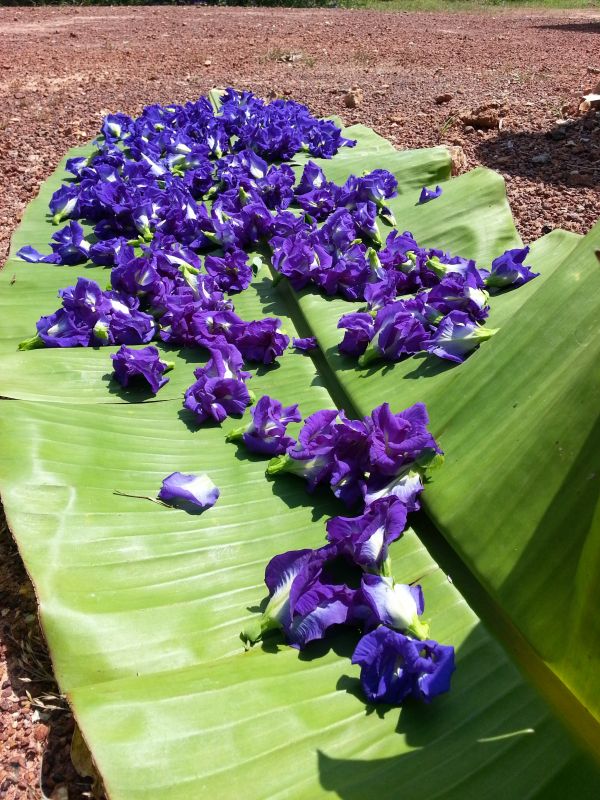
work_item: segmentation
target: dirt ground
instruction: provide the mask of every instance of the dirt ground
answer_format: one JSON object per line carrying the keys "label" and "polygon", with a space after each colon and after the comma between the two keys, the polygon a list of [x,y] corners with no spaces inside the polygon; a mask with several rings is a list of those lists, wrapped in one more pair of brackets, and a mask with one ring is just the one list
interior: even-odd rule
{"label": "dirt ground", "polygon": [[[0,262],[5,258],[10,237],[27,203],[67,149],[94,136],[105,113],[120,111],[135,114],[147,103],[192,100],[214,86],[248,88],[263,96],[288,96],[306,103],[315,114],[340,114],[346,123],[365,122],[401,148],[449,143],[464,148],[467,169],[482,164],[500,171],[506,179],[509,199],[523,240],[529,241],[558,226],[584,234],[600,216],[600,114],[576,114],[580,96],[600,82],[600,11],[518,12],[473,15],[218,8],[201,6],[171,8],[90,8],[0,9],[0,174],[4,180],[0,210]],[[7,532],[0,529],[0,796],[10,800],[48,797],[57,800],[87,797],[89,784],[77,777],[68,760],[72,721],[52,682],[49,663],[36,623],[34,595]],[[460,120],[460,114],[488,103],[496,103],[502,118],[502,129],[482,130]],[[347,107],[347,94],[352,90],[356,108]],[[39,778],[44,750],[43,792]]]}

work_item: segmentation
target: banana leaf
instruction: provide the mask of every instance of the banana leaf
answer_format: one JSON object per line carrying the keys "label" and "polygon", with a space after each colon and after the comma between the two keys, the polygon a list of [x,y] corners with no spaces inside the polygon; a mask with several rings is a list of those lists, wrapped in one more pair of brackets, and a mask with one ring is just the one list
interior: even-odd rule
{"label": "banana leaf", "polygon": [[[336,354],[336,321],[352,305],[272,283],[266,267],[235,305],[242,317],[280,316],[289,335],[318,335],[323,355],[284,354],[277,369],[253,369],[252,390],[299,404],[303,415],[335,405],[361,414],[387,399],[397,411],[417,400],[425,401],[448,460],[425,490],[426,510],[392,549],[395,579],[423,584],[433,637],[458,649],[452,691],[429,706],[406,703],[402,709],[365,704],[350,660],[356,637],[344,632],[302,654],[272,639],[246,653],[238,633],[264,596],[264,565],[277,552],[322,544],[326,518],[344,510],[326,491],[307,495],[301,482],[287,475],[267,482],[264,461],[225,441],[225,435],[238,421],[198,428],[181,408],[181,396],[200,357],[193,351],[170,351],[171,380],[156,399],[122,395],[110,380],[110,348],[14,352],[18,341],[32,334],[36,318],[56,309],[56,291],[84,274],[106,284],[107,270],[22,264],[12,257],[0,276],[1,405],[0,491],[10,527],[37,592],[41,619],[60,686],[66,694],[112,800],[203,797],[310,798],[331,795],[357,800],[375,792],[386,798],[597,797],[600,775],[582,740],[597,747],[598,633],[592,606],[598,570],[598,526],[591,523],[595,502],[593,403],[597,266],[587,262],[598,242],[598,231],[583,238],[557,231],[534,244],[530,260],[543,277],[494,300],[492,321],[502,330],[458,369],[433,367],[423,358],[365,372]],[[403,191],[392,207],[402,229],[411,229],[421,241],[485,261],[519,243],[499,176],[482,169],[449,181],[450,161],[444,148],[399,153],[368,129],[357,126],[345,132],[360,143],[322,165],[333,180],[380,166],[399,176]],[[218,504],[199,517],[113,492],[154,497],[163,477],[172,471],[207,472],[222,490]],[[60,167],[27,211],[10,252],[27,243],[43,248],[52,233],[45,206],[63,176]],[[444,195],[433,204],[415,206],[420,186],[443,182]]]}

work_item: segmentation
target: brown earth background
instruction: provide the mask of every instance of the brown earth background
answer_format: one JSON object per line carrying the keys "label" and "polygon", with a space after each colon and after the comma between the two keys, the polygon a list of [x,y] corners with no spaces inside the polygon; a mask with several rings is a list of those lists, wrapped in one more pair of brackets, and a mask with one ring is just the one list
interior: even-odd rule
{"label": "brown earth background", "polygon": [[[600,216],[600,112],[579,113],[580,97],[600,82],[600,11],[516,11],[496,13],[463,14],[214,8],[200,6],[173,8],[0,8],[0,263],[6,258],[10,238],[27,204],[67,150],[94,137],[105,114],[120,111],[135,115],[148,103],[185,102],[216,86],[249,89],[264,97],[286,96],[303,102],[317,115],[339,114],[347,124],[360,122],[370,126],[402,149],[447,143],[464,149],[463,170],[484,164],[503,174],[517,227],[526,243],[557,227],[585,233]],[[90,782],[77,776],[69,760],[72,718],[52,679],[51,667],[38,624],[33,591],[5,525],[0,527],[0,797],[10,800],[74,800],[90,796]],[[491,103],[502,124],[487,130],[461,121],[461,114]]]}

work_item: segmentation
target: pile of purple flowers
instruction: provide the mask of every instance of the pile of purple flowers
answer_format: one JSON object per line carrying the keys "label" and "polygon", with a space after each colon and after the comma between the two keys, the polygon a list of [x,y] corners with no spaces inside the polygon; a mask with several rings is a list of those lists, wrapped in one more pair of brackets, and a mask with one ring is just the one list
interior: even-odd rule
{"label": "pile of purple flowers", "polygon": [[[260,262],[250,251],[271,252],[272,268],[298,291],[312,284],[326,294],[364,303],[366,309],[342,316],[338,325],[346,332],[338,349],[365,365],[376,359],[397,360],[421,350],[458,363],[495,331],[484,328],[490,292],[521,285],[536,276],[524,263],[529,248],[506,251],[486,271],[467,259],[420,247],[411,234],[392,230],[383,243],[379,224],[397,225],[387,202],[397,194],[397,180],[381,168],[336,185],[310,160],[298,181],[288,162],[299,152],[330,159],[342,146],[354,146],[333,122],[315,119],[301,104],[289,101],[264,102],[250,93],[227,89],[216,109],[206,97],[183,106],[149,106],[136,120],[124,114],[106,116],[93,156],[72,158],[66,163],[72,178],[53,194],[49,208],[55,224],[68,223],[52,236],[49,255],[25,246],[18,253],[27,262],[78,266],[89,261],[110,268],[110,289],[82,277],[59,293],[61,308],[37,321],[37,333],[19,348],[121,345],[112,358],[115,378],[125,389],[142,380],[155,395],[169,380],[163,375],[172,367],[149,342],[160,340],[171,346],[204,348],[209,357],[185,393],[184,406],[201,423],[243,413],[254,401],[245,362],[273,365],[290,344],[278,318],[243,320],[235,311],[232,297],[248,288]],[[245,630],[246,641],[254,642],[270,629],[280,629],[292,646],[302,648],[340,623],[360,629],[362,636],[354,654],[368,699],[399,704],[409,694],[427,700],[448,689],[454,665],[454,649],[429,639],[421,587],[395,583],[387,548],[402,536],[408,513],[418,508],[425,472],[443,458],[427,427],[427,413],[422,403],[395,414],[386,403],[358,421],[332,409],[308,416],[296,440],[287,433],[288,424],[302,421],[296,404],[288,407],[265,395],[252,410],[250,422],[227,436],[259,454],[272,456],[267,475],[287,472],[304,477],[309,491],[326,483],[341,501],[362,511],[357,517],[335,517],[327,522],[327,543],[318,549],[293,551],[274,557],[264,576],[270,595],[265,613]],[[162,499],[210,507],[219,494],[209,477],[172,473],[162,490]],[[308,351],[318,345],[314,337],[293,340],[295,348]],[[420,203],[438,198],[443,190],[422,191]],[[93,227],[88,236],[78,219]]]}
{"label": "pile of purple flowers", "polygon": [[[105,292],[95,282],[80,277],[75,285],[59,292],[62,308],[37,322],[37,335],[20,344],[20,348],[146,344],[156,337],[171,345],[201,347],[209,351],[209,363],[195,371],[196,382],[186,391],[184,404],[200,422],[242,412],[253,399],[245,384],[251,375],[243,370],[243,361],[272,364],[290,344],[278,318],[245,321],[235,314],[231,296],[247,289],[255,273],[247,251],[303,221],[285,210],[294,198],[295,175],[287,163],[269,166],[269,162],[290,159],[301,150],[328,159],[342,146],[353,146],[333,123],[314,118],[303,105],[290,101],[266,103],[253,95],[228,89],[216,111],[206,97],[184,106],[150,106],[136,120],[120,113],[106,117],[94,156],[70,159],[66,165],[74,178],[54,193],[49,207],[55,224],[68,219],[69,223],[52,237],[50,255],[43,255],[27,245],[18,254],[29,262],[75,265],[89,261],[111,268],[111,290]],[[137,351],[126,349],[114,358],[115,378],[125,387],[141,378],[155,394],[166,382],[164,365],[154,347]],[[86,238],[78,218],[93,224],[93,237]],[[311,347],[308,340],[298,347]]]}
{"label": "pile of purple flowers", "polygon": [[439,447],[427,429],[428,419],[424,404],[417,404],[395,415],[385,403],[361,420],[350,420],[343,411],[321,410],[305,419],[297,441],[287,434],[288,423],[300,420],[296,405],[285,409],[277,400],[262,396],[252,413],[252,422],[228,435],[230,441],[242,441],[251,452],[274,455],[266,471],[272,476],[285,471],[304,477],[310,490],[320,483],[329,484],[333,492],[350,506],[360,502],[363,510],[357,517],[333,517],[326,523],[327,543],[320,548],[289,551],[271,559],[264,575],[270,598],[262,615],[251,621],[241,635],[250,645],[272,630],[282,631],[288,643],[301,650],[314,640],[323,639],[334,626],[344,625],[360,629],[362,636],[351,660],[361,666],[361,683],[366,696],[370,701],[400,704],[409,694],[426,701],[449,689],[454,663],[454,650],[429,638],[429,626],[421,618],[425,606],[421,587],[396,583],[392,574],[389,545],[403,536],[409,512],[418,509],[425,470],[443,457]]}

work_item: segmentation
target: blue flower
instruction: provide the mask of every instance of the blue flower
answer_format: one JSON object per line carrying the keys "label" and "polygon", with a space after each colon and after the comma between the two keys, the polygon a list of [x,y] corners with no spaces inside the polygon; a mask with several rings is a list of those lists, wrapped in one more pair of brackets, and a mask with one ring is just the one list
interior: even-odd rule
{"label": "blue flower", "polygon": [[418,202],[419,204],[423,204],[439,197],[442,193],[442,189],[439,185],[433,190],[428,189],[425,187],[423,187],[420,194]]}
{"label": "blue flower", "polygon": [[529,247],[508,250],[492,262],[491,271],[488,273],[482,270],[484,276],[485,283],[488,287],[503,288],[510,286],[518,287],[526,283],[539,275],[539,273],[535,273],[523,263],[529,253]]}
{"label": "blue flower", "polygon": [[361,665],[361,684],[368,701],[400,705],[408,695],[429,703],[433,697],[449,690],[451,677],[455,668],[453,647],[442,645],[432,640],[419,641],[382,626],[362,637],[357,646],[352,658],[352,663]]}

